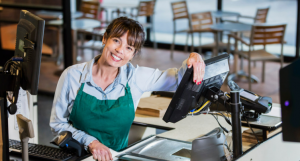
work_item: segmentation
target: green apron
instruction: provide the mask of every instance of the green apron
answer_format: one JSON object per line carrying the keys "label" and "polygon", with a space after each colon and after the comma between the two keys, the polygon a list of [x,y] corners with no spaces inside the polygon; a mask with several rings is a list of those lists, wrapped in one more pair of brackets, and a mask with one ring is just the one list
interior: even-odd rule
{"label": "green apron", "polygon": [[119,151],[127,147],[128,143],[128,137],[130,128],[132,123],[134,119],[135,113],[134,106],[131,93],[130,88],[127,83],[125,90],[125,96],[120,97],[116,100],[99,100],[95,97],[83,92],[84,84],[83,82],[77,95],[70,115],[69,120],[75,128],[79,129],[96,138],[103,144],[108,147],[116,151]]}

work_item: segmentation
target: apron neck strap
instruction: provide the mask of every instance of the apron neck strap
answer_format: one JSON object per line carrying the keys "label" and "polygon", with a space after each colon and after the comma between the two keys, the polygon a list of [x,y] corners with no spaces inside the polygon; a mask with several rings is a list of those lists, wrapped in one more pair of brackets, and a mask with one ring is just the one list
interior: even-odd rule
{"label": "apron neck strap", "polygon": [[128,81],[125,88],[126,93],[130,93],[130,88],[128,84]]}

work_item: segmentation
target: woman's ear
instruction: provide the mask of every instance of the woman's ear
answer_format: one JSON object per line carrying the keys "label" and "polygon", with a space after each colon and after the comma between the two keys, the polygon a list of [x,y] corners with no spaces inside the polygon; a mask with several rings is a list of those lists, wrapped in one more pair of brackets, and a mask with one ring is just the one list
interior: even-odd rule
{"label": "woman's ear", "polygon": [[131,59],[129,60],[132,60],[137,53],[139,51],[135,51],[132,55]]}
{"label": "woman's ear", "polygon": [[105,45],[106,43],[106,38],[107,34],[105,32],[102,39],[102,45]]}

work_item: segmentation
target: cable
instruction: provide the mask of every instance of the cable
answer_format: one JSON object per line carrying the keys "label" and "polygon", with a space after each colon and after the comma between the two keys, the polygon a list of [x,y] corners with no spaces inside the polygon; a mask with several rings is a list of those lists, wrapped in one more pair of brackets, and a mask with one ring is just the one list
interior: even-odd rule
{"label": "cable", "polygon": [[221,125],[216,117],[216,116],[213,115],[215,114],[211,114],[217,121],[220,127],[227,133],[230,132],[228,130]]}
{"label": "cable", "polygon": [[[14,59],[14,57],[13,57],[7,61],[4,66],[4,71],[7,71],[8,69],[8,67],[12,67],[17,68],[19,67],[19,63],[18,63],[12,59]],[[9,64],[14,63],[11,65]]]}
{"label": "cable", "polygon": [[197,113],[203,109],[208,103],[210,103],[209,99],[208,101],[201,106],[198,110],[191,112],[188,113],[191,114]]}
{"label": "cable", "polygon": [[229,152],[231,152],[231,150],[229,146],[230,145],[225,144],[226,138],[225,139],[225,140],[223,144],[224,145],[226,146]]}
{"label": "cable", "polygon": [[9,59],[4,65],[4,71],[6,71],[8,67],[8,66],[12,61],[12,59]]}
{"label": "cable", "polygon": [[250,128],[255,137],[257,141],[258,144],[259,142],[258,137],[257,137],[249,123],[248,119],[245,117],[246,120],[248,125]]}
{"label": "cable", "polygon": [[231,121],[228,119],[229,118],[225,116],[222,112],[218,111],[215,111],[222,115],[226,122],[230,125],[232,125]]}
{"label": "cable", "polygon": [[[229,93],[225,92],[224,93],[224,99],[223,106],[226,108],[226,95]],[[228,111],[226,109],[227,118],[229,120],[230,120]]]}

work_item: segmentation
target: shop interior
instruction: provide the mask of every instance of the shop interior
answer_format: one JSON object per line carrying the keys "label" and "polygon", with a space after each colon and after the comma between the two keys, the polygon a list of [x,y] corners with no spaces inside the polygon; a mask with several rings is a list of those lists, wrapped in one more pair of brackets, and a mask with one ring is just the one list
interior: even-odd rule
{"label": "shop interior", "polygon": [[[135,67],[140,66],[163,70],[170,68],[179,68],[192,52],[199,53],[206,64],[204,82],[208,83],[218,79],[217,92],[208,86],[196,94],[197,102],[203,99],[200,106],[196,108],[192,101],[179,107],[186,112],[176,113],[170,110],[178,109],[182,99],[189,97],[184,95],[188,87],[169,92],[155,91],[145,92],[140,98],[129,133],[128,147],[122,151],[112,153],[115,160],[213,160],[217,158],[222,160],[299,160],[296,149],[300,147],[300,128],[298,116],[300,84],[295,83],[300,80],[300,65],[299,52],[300,46],[299,3],[295,0],[214,0],[210,1],[202,0],[56,0],[49,1],[29,0],[0,0],[0,51],[1,95],[0,99],[1,113],[1,149],[0,156],[4,161],[12,160],[19,161],[29,156],[29,160],[63,160],[58,156],[47,158],[44,153],[39,156],[30,151],[31,144],[35,144],[58,149],[57,153],[66,151],[66,148],[52,142],[55,138],[49,125],[57,85],[64,70],[74,65],[88,62],[101,53],[103,46],[103,36],[109,24],[116,18],[127,17],[138,21],[144,28],[145,42],[141,49],[130,62]],[[21,62],[29,64],[16,52],[20,43],[27,44],[31,42],[38,44],[41,48],[40,57],[35,58],[39,63],[32,69],[38,79],[28,78],[26,83],[33,85],[25,91],[14,86],[19,80],[23,89],[25,86],[15,73],[8,77],[6,69],[11,62]],[[24,42],[19,40],[21,31],[19,26],[23,9],[40,18],[43,27],[34,39],[30,40],[23,36]],[[21,118],[27,123],[29,118],[32,122],[29,143],[29,152],[22,157],[22,147],[20,127]],[[83,145],[78,145],[80,150],[68,149],[69,160],[93,160],[93,156],[84,150]],[[175,115],[180,115],[181,119],[174,121]],[[6,100],[11,93],[13,100]],[[16,116],[21,113],[25,118]],[[216,139],[208,141],[209,137]],[[224,66],[217,66],[222,62]],[[264,100],[266,104],[259,101]]]}

